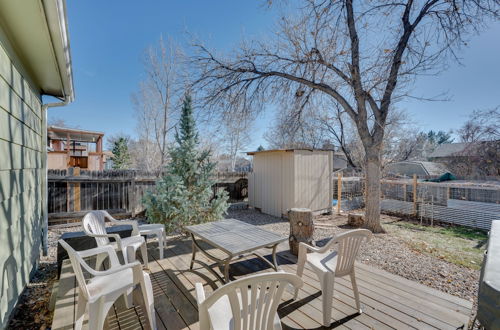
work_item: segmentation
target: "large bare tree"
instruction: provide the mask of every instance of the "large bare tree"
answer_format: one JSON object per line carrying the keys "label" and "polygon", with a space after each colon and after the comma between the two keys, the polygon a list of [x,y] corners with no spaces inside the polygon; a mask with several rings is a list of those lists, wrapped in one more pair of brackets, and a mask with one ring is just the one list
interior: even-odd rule
{"label": "large bare tree", "polygon": [[139,84],[139,90],[131,96],[136,110],[138,139],[141,143],[143,148],[142,159],[139,163],[143,169],[159,173],[167,161],[167,151],[169,144],[169,138],[175,126],[180,105],[180,99],[183,94],[182,87],[184,87],[182,76],[182,52],[172,39],[165,40],[161,37],[157,45],[149,47],[145,52],[143,58],[145,77]]}
{"label": "large bare tree", "polygon": [[473,177],[500,176],[500,105],[495,108],[484,110],[477,110],[472,113],[467,120],[457,131],[460,140],[465,144],[465,148],[460,152],[449,158],[446,162],[448,166],[456,175]]}
{"label": "large bare tree", "polygon": [[250,141],[250,130],[254,120],[249,116],[250,114],[243,112],[241,112],[234,115],[230,115],[223,118],[221,128],[223,138],[222,143],[224,149],[230,158],[231,162],[231,171],[235,171],[236,163],[239,153],[243,152],[243,149],[247,147]]}
{"label": "large bare tree", "polygon": [[200,43],[195,44],[199,51],[192,61],[201,69],[201,76],[196,81],[197,86],[203,88],[208,103],[217,104],[228,96],[242,99],[259,110],[264,102],[282,102],[300,94],[308,95],[311,100],[317,95],[326,96],[338,103],[353,121],[365,151],[366,185],[366,227],[376,232],[384,232],[380,222],[380,170],[384,133],[389,112],[393,103],[408,94],[408,89],[417,74],[437,73],[445,67],[447,60],[456,57],[456,51],[463,44],[468,33],[480,30],[489,16],[498,17],[500,0],[379,0],[365,1],[343,0],[310,0],[304,2],[301,8],[287,12],[280,18],[274,34],[269,37],[242,43],[234,52],[225,56],[219,54]]}

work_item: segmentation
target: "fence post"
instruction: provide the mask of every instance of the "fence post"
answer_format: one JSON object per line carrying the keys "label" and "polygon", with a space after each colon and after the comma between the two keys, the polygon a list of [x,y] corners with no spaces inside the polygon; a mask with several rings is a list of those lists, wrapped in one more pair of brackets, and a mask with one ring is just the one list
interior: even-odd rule
{"label": "fence post", "polygon": [[340,172],[338,173],[337,192],[337,214],[340,214],[341,208],[342,189],[342,172]]}
{"label": "fence post", "polygon": [[132,217],[135,217],[136,205],[136,185],[135,178],[136,176],[134,175],[131,179],[129,187],[128,196],[128,207]]}
{"label": "fence post", "polygon": [[418,215],[417,212],[417,176],[415,173],[413,176],[413,213],[416,217]]}
{"label": "fence post", "polygon": [[[81,209],[81,200],[80,195],[81,197],[81,183],[76,181],[73,185],[73,195],[74,211],[80,211]],[[75,167],[73,172],[73,176],[80,176],[80,169],[79,167]]]}

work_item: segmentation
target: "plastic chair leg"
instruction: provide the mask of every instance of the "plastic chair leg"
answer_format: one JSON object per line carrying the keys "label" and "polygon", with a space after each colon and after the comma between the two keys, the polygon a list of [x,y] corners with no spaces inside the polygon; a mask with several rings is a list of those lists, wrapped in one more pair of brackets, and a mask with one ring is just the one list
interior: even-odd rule
{"label": "plastic chair leg", "polygon": [[78,298],[76,315],[75,326],[75,330],[81,330],[83,326],[83,324],[86,308],[87,310],[87,301],[86,299],[81,292],[81,290],[79,290]]}
{"label": "plastic chair leg", "polygon": [[103,297],[93,303],[89,303],[89,311],[88,316],[89,322],[88,324],[90,329],[100,330],[103,329],[107,314],[112,305],[113,305],[114,301],[106,301],[106,297]]}
{"label": "plastic chair leg", "polygon": [[148,259],[147,246],[145,242],[144,241],[144,245],[143,243],[140,248],[141,250],[141,254],[143,261],[143,263],[146,269],[149,269],[148,263]]}
{"label": "plastic chair leg", "polygon": [[354,270],[350,275],[354,296],[355,297],[356,307],[359,313],[362,313],[362,311],[360,303],[359,293],[355,277],[355,275]]}
{"label": "plastic chair leg", "polygon": [[332,273],[324,273],[322,276],[321,286],[322,290],[323,324],[326,327],[330,326],[331,322],[332,306],[333,295],[334,285],[334,281],[335,279]]}

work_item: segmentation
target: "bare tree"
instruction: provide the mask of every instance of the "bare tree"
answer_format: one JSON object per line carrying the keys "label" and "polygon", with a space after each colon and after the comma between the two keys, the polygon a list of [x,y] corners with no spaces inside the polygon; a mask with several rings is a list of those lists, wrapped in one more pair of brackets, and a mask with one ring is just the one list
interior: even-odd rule
{"label": "bare tree", "polygon": [[325,130],[319,127],[315,120],[313,108],[309,106],[301,111],[297,111],[296,107],[300,104],[285,105],[281,104],[282,110],[278,111],[275,118],[274,123],[266,132],[264,138],[268,143],[270,148],[321,148],[325,141]]}
{"label": "bare tree", "polygon": [[55,117],[51,117],[48,122],[48,126],[65,127],[67,127],[67,124],[65,120],[61,118]]}
{"label": "bare tree", "polygon": [[500,140],[500,106],[496,107],[497,108],[486,110],[477,110],[472,113],[467,120],[457,132],[462,142],[494,141]]}
{"label": "bare tree", "polygon": [[169,143],[169,137],[174,129],[180,105],[180,98],[183,94],[181,87],[183,87],[182,78],[181,50],[171,39],[165,40],[161,37],[158,44],[150,47],[145,51],[144,60],[145,79],[139,83],[139,91],[132,95],[132,100],[135,107],[137,119],[137,129],[139,140],[144,144],[143,163],[144,169],[158,173],[165,164],[167,159],[167,150]]}
{"label": "bare tree", "polygon": [[380,177],[381,155],[386,124],[391,105],[408,94],[408,89],[417,74],[438,72],[446,66],[446,59],[455,58],[455,52],[463,43],[468,32],[480,30],[487,16],[498,16],[499,0],[407,0],[399,1],[309,0],[297,12],[287,13],[281,17],[274,38],[255,40],[250,43],[245,42],[231,55],[223,57],[202,44],[197,44],[198,53],[192,61],[200,67],[201,75],[195,83],[206,91],[206,101],[210,104],[216,104],[229,95],[235,98],[245,99],[249,106],[260,109],[265,101],[281,102],[299,92],[308,95],[312,98],[316,95],[328,96],[338,103],[353,121],[365,151],[366,185],[366,227],[376,232],[383,232],[380,222]]}
{"label": "bare tree", "polygon": [[223,147],[229,156],[231,161],[231,171],[235,171],[236,162],[238,157],[238,153],[242,152],[245,147],[250,143],[250,130],[252,126],[253,120],[250,113],[244,111],[226,115],[222,120],[222,125],[221,129],[223,134]]}
{"label": "bare tree", "polygon": [[493,109],[483,110],[477,110],[472,113],[467,121],[457,131],[462,142],[466,143],[463,150],[455,154],[446,161],[448,167],[454,171],[457,175],[473,177],[496,176],[500,176],[500,106]]}

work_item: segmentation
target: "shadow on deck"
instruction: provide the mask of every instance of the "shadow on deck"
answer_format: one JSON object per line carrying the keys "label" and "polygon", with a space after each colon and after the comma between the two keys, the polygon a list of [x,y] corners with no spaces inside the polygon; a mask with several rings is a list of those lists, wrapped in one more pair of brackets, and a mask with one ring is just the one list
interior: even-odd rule
{"label": "shadow on deck", "polygon": [[[449,329],[466,328],[471,314],[472,303],[375,268],[357,262],[356,273],[363,311],[362,315],[356,312],[350,280],[338,277],[335,281],[332,323],[328,329],[390,329],[426,328]],[[177,239],[169,242],[165,254],[165,258],[160,260],[156,243],[149,243],[150,271],[154,291],[156,315],[158,329],[199,329],[198,316],[194,285],[197,281],[203,283],[207,295],[222,284],[209,271],[196,263],[194,270],[189,270],[191,254],[191,242],[186,239]],[[322,329],[321,294],[316,276],[306,267],[303,278],[304,283],[297,300],[293,301],[291,293],[286,292],[278,311],[281,318],[284,329]],[[59,285],[52,329],[73,329],[76,300],[75,287],[76,283],[69,262],[65,261]],[[113,329],[141,329],[145,321],[140,308],[125,310],[123,302],[118,302],[108,316],[108,328]],[[257,258],[250,257],[231,264],[231,278],[237,278],[258,272],[270,271],[268,265]],[[283,243],[278,254],[280,267],[285,271],[296,273],[295,257],[288,252],[288,243]],[[214,265],[215,270],[222,274],[220,269]],[[197,258],[203,257],[199,253]],[[206,263],[213,264],[206,259]]]}

